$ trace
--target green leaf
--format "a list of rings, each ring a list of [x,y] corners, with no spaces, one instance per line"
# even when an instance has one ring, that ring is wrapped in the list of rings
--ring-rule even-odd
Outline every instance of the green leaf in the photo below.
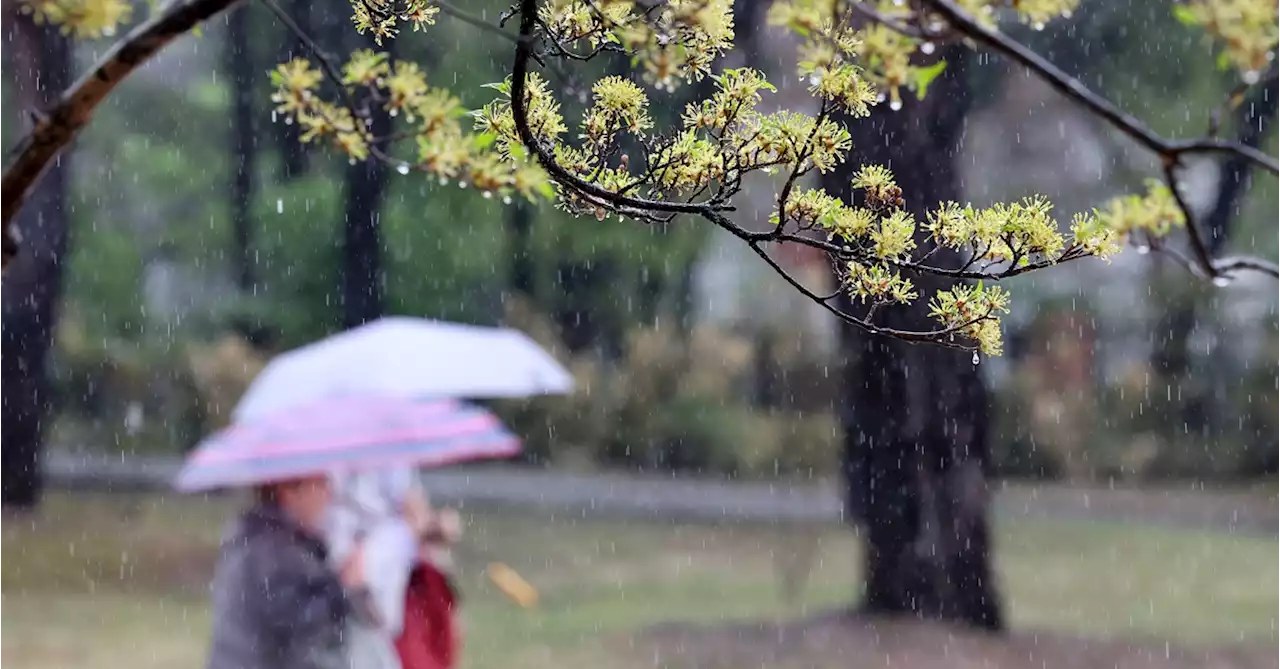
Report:
[[[1226,52],[1220,52],[1217,57],[1216,62],[1216,66],[1219,71],[1226,71],[1231,69],[1231,64],[1230,59]]]
[[[203,24],[197,24],[192,27],[190,32],[197,38],[201,38],[203,34]]]
[[[984,280],[979,279],[977,283],[977,292],[981,294],[984,290]]]
[[[945,70],[947,65],[946,61],[940,60],[930,66],[915,69],[915,90],[918,99],[923,100],[926,96],[929,85]]]
[[[473,146],[476,150],[483,151],[493,145],[497,138],[496,134],[491,132],[486,132],[475,135],[473,139]]]
[[[550,181],[539,183],[538,191],[546,200],[555,200],[555,189]]]
[[[516,141],[509,145],[509,152],[513,160],[520,161],[525,159],[528,154],[526,149],[521,142]]]
[[[1194,26],[1199,24],[1197,17],[1194,11],[1189,7],[1185,5],[1175,5],[1172,9],[1173,16],[1181,24],[1187,26]]]

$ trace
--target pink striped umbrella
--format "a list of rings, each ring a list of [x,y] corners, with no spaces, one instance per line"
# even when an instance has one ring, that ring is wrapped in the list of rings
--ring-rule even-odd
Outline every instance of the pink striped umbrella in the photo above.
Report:
[[[187,492],[253,485],[332,472],[398,466],[432,467],[473,460],[509,457],[520,451],[520,441],[506,430],[495,416],[484,409],[452,400],[421,400],[364,396],[334,398],[312,403],[248,423],[232,425],[202,442],[188,459],[175,482],[176,489]]]

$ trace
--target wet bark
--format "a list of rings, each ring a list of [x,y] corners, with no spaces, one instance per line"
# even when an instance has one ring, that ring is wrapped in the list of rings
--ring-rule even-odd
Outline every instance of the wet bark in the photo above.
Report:
[[[38,504],[41,492],[40,455],[49,412],[49,383],[47,369],[63,276],[63,264],[68,242],[68,218],[69,156],[53,154],[51,164],[18,211],[15,222],[21,243],[0,287],[3,318],[0,358],[3,374],[0,464],[0,500],[7,509],[31,509]],[[19,55],[12,67],[18,79],[19,104],[28,111],[46,107],[71,83],[73,55],[71,42],[54,28],[35,26],[27,16],[8,18],[6,29],[8,41]],[[6,207],[9,192],[6,182]]]
[[[256,137],[257,115],[253,106],[255,78],[254,60],[250,40],[250,6],[243,6],[229,12],[227,37],[224,47],[224,66],[231,89],[231,111],[229,137],[231,152],[231,170],[230,201],[232,236],[232,257],[233,271],[237,287],[246,294],[252,292],[255,282],[254,259],[252,253],[252,207],[255,190],[257,151]]]
[[[841,333],[846,362],[844,371],[845,417],[844,471],[852,520],[861,524],[866,543],[864,612],[872,614],[906,615],[959,622],[991,630],[1002,629],[1003,619],[992,567],[986,476],[988,460],[988,394],[970,353],[934,346],[912,345],[847,328]],[[917,102],[908,92],[903,109],[894,113],[883,104],[871,118],[852,122],[855,160],[826,178],[826,188],[849,197],[850,172],[862,163],[889,165],[896,175],[912,213],[923,222],[925,209],[943,200],[961,200],[959,173],[955,158],[970,104],[963,47],[944,50],[949,69],[931,86],[926,100]],[[922,296],[913,307],[880,310],[876,323],[902,329],[929,329],[936,326],[927,316],[928,297],[948,284],[931,277],[911,276]]]

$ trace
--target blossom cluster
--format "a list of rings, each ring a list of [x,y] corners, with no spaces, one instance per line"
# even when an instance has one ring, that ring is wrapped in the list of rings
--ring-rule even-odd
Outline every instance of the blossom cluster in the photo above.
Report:
[[[429,86],[424,72],[413,62],[391,60],[385,53],[359,49],[342,67],[336,101],[322,95],[323,72],[306,59],[295,59],[280,65],[272,73],[274,112],[287,123],[298,123],[302,128],[302,142],[326,142],[343,153],[353,162],[373,158],[395,162],[402,172],[416,170],[436,176],[443,182],[457,179],[461,185],[471,184],[487,196],[516,192],[527,198],[550,197],[551,187],[543,170],[530,160],[510,160],[512,138],[477,121],[474,128],[464,127],[463,122],[470,114],[448,90]],[[384,154],[374,156],[376,145],[389,139],[373,137],[364,120],[355,117],[346,101],[366,91],[369,98],[380,102],[381,111],[409,126],[401,136],[415,140],[417,151],[412,160],[399,160]]]

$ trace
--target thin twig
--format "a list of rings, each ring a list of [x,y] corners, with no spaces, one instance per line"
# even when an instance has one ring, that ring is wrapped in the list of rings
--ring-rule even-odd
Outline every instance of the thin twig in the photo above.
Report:
[[[441,0],[435,0],[434,4],[440,8],[442,13],[487,32],[498,36],[512,43],[518,43],[518,36],[482,18],[463,10],[448,2]]]
[[[1214,262],[1197,224],[1194,212],[1184,197],[1179,186],[1177,173],[1180,165],[1178,162],[1168,161],[1163,166],[1164,177],[1177,205],[1182,213],[1196,264],[1197,272],[1208,278],[1214,278],[1217,274]]]
[[[533,152],[539,163],[556,182],[584,196],[615,205],[643,211],[696,214],[701,215],[725,208],[703,203],[690,203],[655,200],[622,195],[581,179],[562,166],[534,134],[528,123],[526,94],[530,60],[533,54],[533,46],[536,40],[534,29],[536,25],[538,0],[520,0],[520,14],[519,37],[513,58],[511,101],[513,116],[517,132],[523,144]]]
[[[854,11],[870,21],[884,25],[901,34],[918,39],[926,39],[932,37],[931,33],[927,34],[920,28],[906,24],[875,9],[862,2],[854,2],[848,3]]]

